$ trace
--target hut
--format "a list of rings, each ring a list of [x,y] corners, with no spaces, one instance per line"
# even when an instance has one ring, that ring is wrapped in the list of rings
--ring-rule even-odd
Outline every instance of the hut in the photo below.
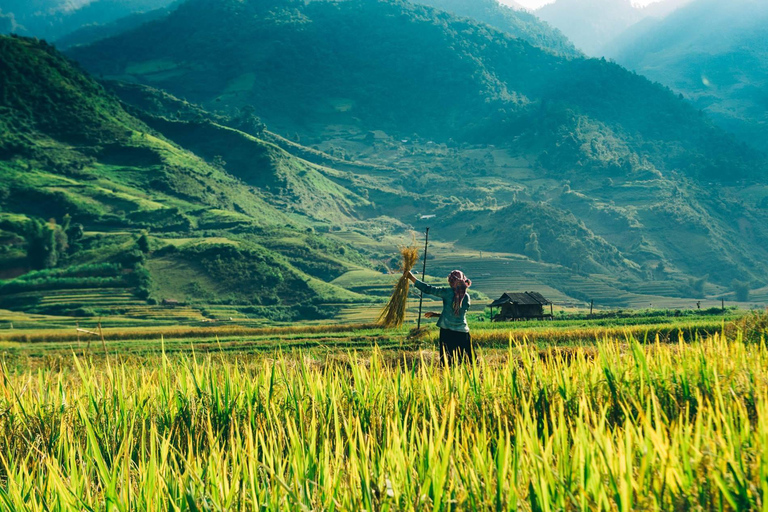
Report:
[[[553,303],[537,292],[509,292],[503,294],[501,297],[489,305],[491,309],[491,320],[495,322],[498,321],[510,321],[534,319],[553,319]],[[544,309],[548,304],[551,311],[547,314]],[[499,313],[494,316],[494,308],[500,308]]]

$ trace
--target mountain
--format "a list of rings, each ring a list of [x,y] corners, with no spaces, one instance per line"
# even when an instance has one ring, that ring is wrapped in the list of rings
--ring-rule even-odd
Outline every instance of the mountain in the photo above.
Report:
[[[734,141],[674,93],[610,62],[556,54],[493,27],[432,8],[398,1],[293,2],[288,0],[254,1],[190,0],[163,19],[69,53],[85,67],[104,78],[151,85],[226,117],[237,117],[244,109],[257,113],[272,130],[341,161],[366,163],[342,184],[364,188],[377,213],[407,225],[426,213],[437,216],[444,240],[462,247],[508,254],[520,254],[579,273],[619,277],[611,286],[631,288],[644,280],[677,282],[677,293],[687,293],[689,280],[705,278],[726,288],[734,280],[759,282],[765,267],[766,215],[761,209],[766,162],[762,155]]]
[[[641,11],[633,6],[631,0],[557,0],[553,3],[545,5],[536,11],[536,15],[546,22],[562,31],[577,47],[588,55],[599,56],[602,47],[631,26],[639,22],[643,17]]]
[[[167,7],[178,0],[11,0],[6,0],[0,13],[0,34],[13,32],[18,34],[54,40],[64,37],[83,28],[92,31],[101,26],[110,24],[123,18]],[[1,21],[3,11],[8,18],[5,22]]]
[[[89,23],[70,31],[57,38],[55,42],[57,48],[64,49],[74,46],[90,44],[96,41],[113,36],[167,16],[176,6],[179,0],[177,2],[155,9],[144,11],[137,11],[118,18],[113,21],[109,21],[112,17],[100,23]]]
[[[631,27],[649,18],[656,19],[662,18],[690,0],[667,0],[650,4],[643,8],[634,6],[631,0],[557,0],[536,10],[535,14],[543,20],[560,30],[575,44],[577,48],[592,56],[602,56],[611,52],[610,43]]]
[[[346,220],[354,207],[364,208],[368,201],[326,177],[325,169],[295,157],[271,143],[206,119],[173,120],[145,114],[139,120],[116,98],[43,41],[0,36],[0,175],[0,268],[6,281],[0,281],[0,307],[25,307],[32,311],[78,314],[66,301],[95,296],[107,305],[114,301],[133,311],[164,298],[210,304],[237,304],[254,308],[254,315],[287,320],[293,315],[326,316],[334,310],[316,307],[321,302],[361,301],[361,297],[329,282],[349,270],[364,268],[367,260],[352,248],[315,232],[317,227]]]
[[[31,268],[49,265],[39,247],[54,247],[43,234],[67,232],[56,227],[75,221],[84,224],[88,244],[112,244],[109,252],[97,245],[38,272],[58,272],[61,265],[96,264],[87,255],[112,258],[141,244],[149,249],[141,263],[152,279],[130,293],[192,302],[242,308],[273,316],[294,315],[299,304],[319,308],[312,315],[389,291],[386,277],[370,268],[393,268],[393,247],[410,239],[409,228],[433,227],[437,271],[462,267],[478,278],[477,290],[489,292],[546,287],[567,303],[593,299],[604,305],[678,304],[687,297],[717,296],[736,286],[759,288],[767,271],[765,157],[732,141],[703,115],[668,90],[607,61],[557,54],[490,26],[435,9],[397,1],[293,2],[286,0],[234,1],[193,0],[158,20],[88,46],[68,51],[101,80],[102,86],[85,77],[77,85],[55,78],[38,95],[27,96],[47,73],[46,61],[33,52],[15,63],[18,89],[2,88],[13,108],[7,131],[18,141],[2,153],[12,187],[39,196],[16,204],[16,191],[4,193],[4,238],[12,241],[6,256]],[[37,174],[39,155],[58,156],[35,186],[26,183],[25,164]],[[272,293],[260,284],[259,273],[282,277],[288,284]],[[10,230],[18,215],[36,219],[38,228]],[[30,273],[13,280],[34,287],[39,274]],[[130,123],[130,144],[116,136]],[[57,298],[39,295],[38,311]],[[52,205],[69,198],[71,204],[54,212]],[[238,275],[246,275],[248,286],[237,285]],[[60,187],[60,174],[75,184]],[[249,269],[249,260],[270,262]]]
[[[610,174],[652,168],[661,172],[677,171],[718,180],[760,175],[764,160],[726,138],[696,111],[669,91],[608,62],[554,55],[491,27],[425,7],[400,2],[366,1],[326,2],[191,0],[163,19],[90,46],[73,49],[69,54],[98,76],[153,85],[214,111],[251,107],[276,131],[322,140],[330,126],[359,131],[379,130],[403,138],[416,135],[433,141],[495,144],[539,152],[548,165],[574,172],[598,168]],[[606,159],[592,142],[571,139],[580,130],[586,138],[607,134],[612,156]]]
[[[534,46],[558,54],[568,56],[576,56],[580,55],[571,42],[558,30],[551,27],[529,12],[524,10],[518,5],[502,5],[496,0],[419,0],[414,3],[430,6],[462,17],[466,17],[484,23],[510,35],[524,40]]]
[[[723,127],[764,151],[768,151],[768,55],[768,4],[762,1],[742,0],[727,2],[711,0],[697,0],[662,20],[646,25],[616,41],[610,56],[620,63],[679,92]]]

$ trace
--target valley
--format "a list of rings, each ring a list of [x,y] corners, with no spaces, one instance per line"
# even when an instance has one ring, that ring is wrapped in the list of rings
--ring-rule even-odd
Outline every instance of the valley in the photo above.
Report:
[[[765,510],[768,424],[768,158],[761,138],[762,28],[752,18],[746,39],[734,35],[754,1],[667,0],[640,8],[628,0],[559,0],[533,12],[486,0],[6,0],[0,11],[0,510],[329,510],[598,510]],[[685,26],[707,18],[703,26],[731,28],[718,38]],[[589,58],[609,46],[623,59]]]

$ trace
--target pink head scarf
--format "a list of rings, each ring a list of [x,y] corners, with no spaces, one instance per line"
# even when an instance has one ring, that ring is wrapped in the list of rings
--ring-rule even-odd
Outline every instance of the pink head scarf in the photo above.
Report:
[[[462,271],[458,270],[453,270],[448,277],[449,284],[454,291],[454,300],[453,302],[454,312],[458,317],[467,290],[471,285],[471,280],[466,277]]]

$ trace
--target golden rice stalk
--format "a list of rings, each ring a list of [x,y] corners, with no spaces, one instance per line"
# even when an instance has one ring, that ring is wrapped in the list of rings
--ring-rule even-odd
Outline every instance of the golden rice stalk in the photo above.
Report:
[[[395,285],[391,298],[380,314],[377,323],[384,328],[398,328],[404,323],[410,282],[405,275],[406,272],[411,270],[419,258],[418,248],[410,246],[411,247],[401,247],[400,250],[403,260],[401,268],[403,274]]]

